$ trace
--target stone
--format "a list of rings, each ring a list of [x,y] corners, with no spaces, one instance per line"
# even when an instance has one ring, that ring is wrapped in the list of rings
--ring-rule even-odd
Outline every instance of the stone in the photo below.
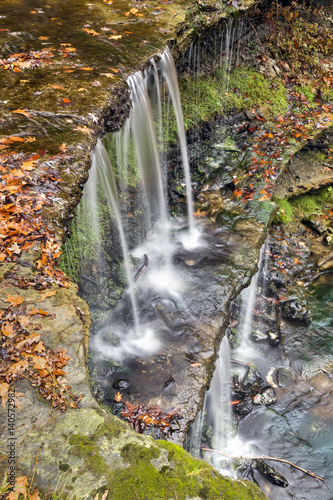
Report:
[[[286,479],[278,472],[272,467],[267,464],[262,460],[256,460],[256,469],[269,480],[272,484],[285,488],[289,485]]]
[[[113,382],[112,387],[117,390],[122,391],[126,389],[130,386],[130,381],[127,379],[118,379]]]
[[[261,404],[266,406],[274,404],[277,400],[277,397],[275,391],[273,387],[266,387],[266,388],[262,390],[262,392],[257,394],[253,399],[253,404],[257,405]]]
[[[293,372],[289,369],[285,368],[279,368],[277,371],[277,378],[278,386],[281,388],[290,387],[288,386],[292,385],[295,380],[295,376]]]
[[[115,332],[111,332],[103,336],[103,340],[116,347],[118,347],[119,346],[121,341],[120,336],[114,333]]]
[[[287,319],[297,321],[303,322],[308,325],[312,320],[310,311],[307,308],[306,301],[298,298],[293,299],[282,302],[281,306],[282,316]]]

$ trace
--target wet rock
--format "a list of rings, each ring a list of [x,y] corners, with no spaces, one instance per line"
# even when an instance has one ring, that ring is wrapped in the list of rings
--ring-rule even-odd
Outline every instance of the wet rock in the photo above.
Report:
[[[163,385],[163,390],[166,390],[172,387],[175,383],[175,379],[171,376],[168,378],[169,379],[165,381]]]
[[[108,402],[109,407],[110,405],[111,413],[114,415],[122,419],[121,412],[126,410],[127,408],[124,402],[118,402],[114,400],[112,400]]]
[[[113,388],[120,391],[123,391],[129,387],[130,383],[131,382],[127,379],[118,379],[114,381],[112,385]]]
[[[160,439],[165,440],[165,436],[161,430],[161,429],[153,427],[148,427],[150,428],[146,428],[143,432],[144,435],[147,435],[151,437],[156,440]]]
[[[265,463],[264,461],[260,460],[256,460],[256,469],[263,475],[273,484],[284,488],[288,486],[288,483],[286,479],[278,472],[272,467]]]
[[[251,121],[252,120],[254,120],[256,116],[255,112],[251,111],[252,110],[248,110],[244,112],[247,119]]]
[[[257,369],[250,367],[245,376],[244,381],[243,379],[243,384],[245,388],[249,388],[252,390],[250,391],[258,392],[262,387],[265,383],[264,379],[261,376]]]
[[[266,387],[262,392],[257,394],[253,399],[253,404],[257,405],[261,404],[266,406],[274,404],[277,400],[277,399],[274,388],[272,387]]]
[[[327,223],[321,216],[314,214],[313,214],[301,220],[303,223],[320,235],[324,235],[326,233],[327,229]]]
[[[112,332],[109,333],[103,336],[103,340],[116,347],[118,347],[119,346],[121,341],[120,337],[116,334]]]
[[[277,371],[277,378],[278,386],[282,388],[289,387],[294,382],[295,378],[295,377],[292,371],[286,368],[279,368]]]
[[[233,407],[234,409],[235,414],[239,416],[240,417],[244,417],[251,413],[253,409],[253,404],[251,400],[246,400],[234,405]]]
[[[279,333],[270,330],[266,332],[268,343],[273,347],[277,347],[280,345],[281,341]]]
[[[161,355],[156,356],[155,358],[155,362],[158,364],[167,364],[167,358],[166,356],[161,354]]]
[[[333,244],[333,232],[328,232],[324,237],[323,241],[325,245],[330,246],[332,246]]]
[[[256,343],[264,342],[268,340],[268,338],[267,333],[265,333],[259,330],[256,330],[251,332],[251,340]]]
[[[307,307],[306,301],[298,298],[294,298],[296,299],[289,300],[282,302],[281,307],[282,316],[287,319],[291,320],[304,322],[306,325],[310,324],[312,320],[311,318],[311,314]]]

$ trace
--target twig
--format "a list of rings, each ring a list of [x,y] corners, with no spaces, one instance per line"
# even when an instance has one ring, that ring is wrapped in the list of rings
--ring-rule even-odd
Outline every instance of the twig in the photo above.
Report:
[[[132,485],[132,488],[135,494],[137,499],[140,500],[136,491]]]
[[[39,450],[39,448],[37,448],[36,459],[34,468],[33,473],[30,484],[29,488],[29,492],[32,485],[34,478],[37,466]]]
[[[248,363],[232,359],[231,360],[232,363],[237,364],[248,367],[254,367],[254,364],[252,363]]]
[[[325,479],[315,474],[311,471],[308,471],[284,459],[282,459],[274,457],[264,456],[258,457],[234,456],[227,454],[221,452],[213,449],[201,447],[202,450],[217,453],[223,456],[234,459],[256,460],[271,460],[279,462],[285,463],[299,470],[312,477],[320,480],[325,482]]]
[[[175,487],[174,482],[173,484],[174,491],[176,499],[177,500],[178,500],[178,499]]]

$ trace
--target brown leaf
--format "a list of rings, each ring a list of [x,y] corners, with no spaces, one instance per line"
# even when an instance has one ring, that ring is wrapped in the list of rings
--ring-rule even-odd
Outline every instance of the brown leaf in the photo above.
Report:
[[[23,298],[18,296],[19,295],[14,295],[12,296],[6,293],[7,298],[8,299],[3,301],[5,302],[9,302],[11,306],[16,306],[22,304],[24,300]]]
[[[23,372],[28,368],[29,364],[27,361],[28,360],[21,360],[17,362],[12,364],[8,370],[8,372],[7,370],[8,375],[16,374],[20,372],[21,371]]]
[[[4,382],[0,383],[0,396],[2,399],[2,405],[4,409],[8,400],[8,394],[9,384],[5,383],[7,382]]]
[[[40,500],[39,492],[35,489],[33,494],[29,496],[29,500]]]
[[[40,335],[38,334],[32,334],[30,335],[16,345],[16,349],[20,349],[24,347],[29,346],[34,343],[38,342],[40,339]]]

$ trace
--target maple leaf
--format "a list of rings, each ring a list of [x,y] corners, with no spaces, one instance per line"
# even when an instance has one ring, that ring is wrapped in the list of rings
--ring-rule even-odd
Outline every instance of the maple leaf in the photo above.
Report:
[[[12,112],[15,113],[26,115],[24,116],[29,117],[32,115],[30,113],[25,110],[19,109],[15,110]]]
[[[18,255],[21,253],[21,250],[17,243],[16,242],[14,243],[9,247],[8,247],[7,251],[9,251]]]
[[[6,293],[7,299],[3,301],[5,302],[9,302],[12,306],[16,306],[22,304],[24,300],[23,298],[18,296],[19,295],[14,295],[12,296]]]
[[[122,399],[122,394],[119,392],[117,392],[114,397],[114,399],[116,402],[120,402]]]
[[[0,385],[0,396],[2,399],[2,407],[5,408],[8,400],[8,394],[9,384],[8,384],[5,382],[1,382]]]
[[[41,298],[37,301],[40,302],[45,300],[45,299],[55,295],[57,292],[57,290],[53,290],[55,291],[49,291],[43,294]]]

